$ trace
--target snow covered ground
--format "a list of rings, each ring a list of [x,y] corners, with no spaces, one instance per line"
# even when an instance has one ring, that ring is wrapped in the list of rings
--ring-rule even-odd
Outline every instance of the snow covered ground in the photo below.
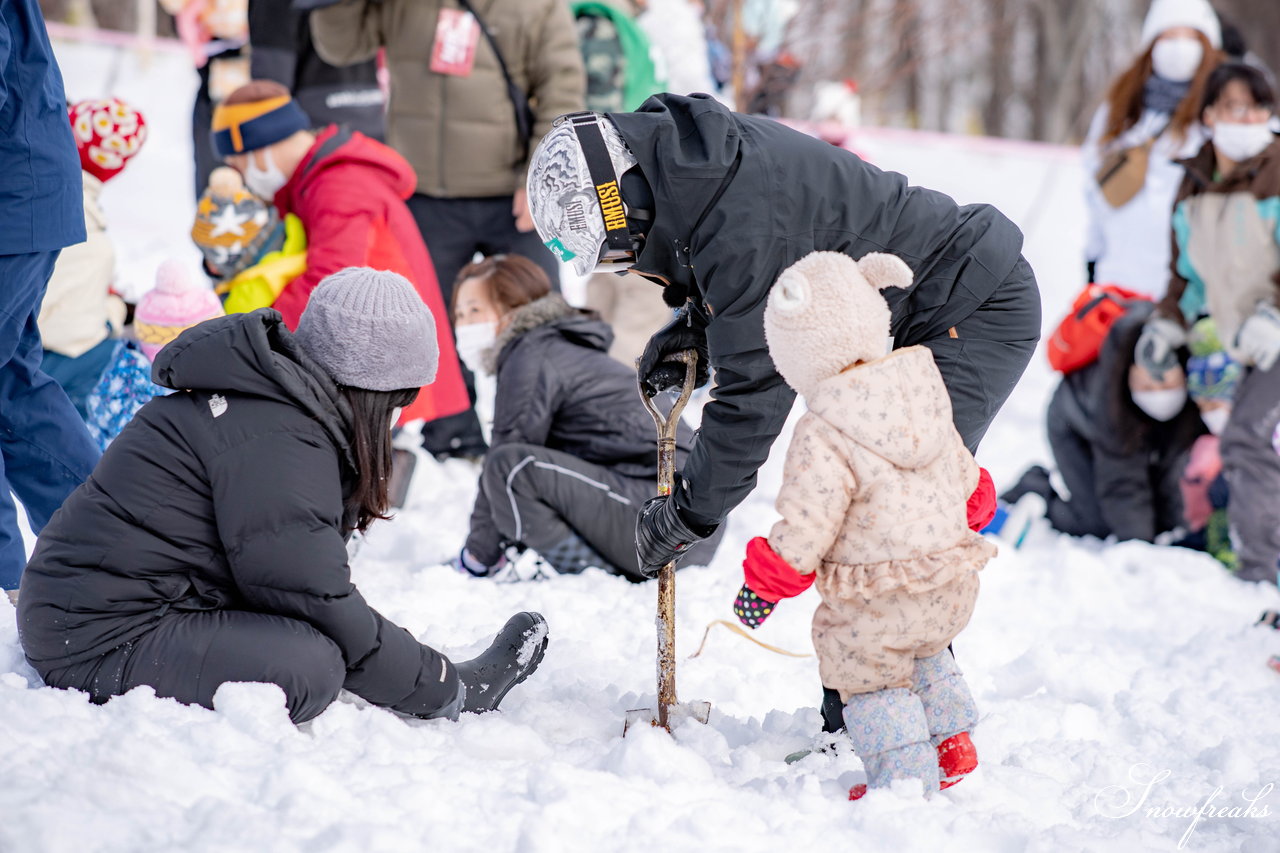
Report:
[[[752,498],[736,513],[715,565],[679,573],[680,696],[713,702],[710,725],[621,735],[625,710],[654,704],[654,588],[593,574],[519,586],[467,580],[439,565],[463,540],[476,471],[466,464],[421,462],[409,509],[373,531],[353,570],[368,600],[426,642],[462,657],[478,651],[513,610],[539,609],[551,624],[551,645],[538,675],[509,694],[502,713],[449,722],[409,722],[353,701],[340,701],[307,726],[291,726],[276,687],[234,684],[220,691],[217,711],[183,707],[140,690],[98,708],[76,693],[46,689],[22,659],[9,607],[0,596],[0,851],[252,850],[319,851],[882,850],[1121,851],[1178,849],[1262,853],[1280,849],[1280,743],[1276,725],[1280,678],[1262,665],[1280,646],[1280,634],[1249,625],[1264,608],[1280,606],[1277,590],[1236,583],[1204,555],[1169,548],[1072,540],[1038,528],[1022,551],[1005,551],[983,572],[983,589],[973,621],[954,645],[984,714],[974,736],[983,764],[969,780],[927,802],[907,786],[848,803],[844,792],[863,775],[848,748],[787,765],[782,757],[810,745],[819,729],[817,662],[774,655],[716,627],[702,656],[688,660],[709,620],[731,617],[744,542],[768,529],[779,471],[776,453]],[[857,142],[875,161],[963,200],[995,202],[1028,231],[1027,253],[1045,288],[1046,325],[1056,319],[1078,286],[1082,217],[1079,168],[1071,151],[869,131]],[[71,98],[112,90],[137,103],[152,125],[149,146],[104,195],[125,278],[144,286],[165,254],[194,256],[186,235],[192,213],[186,125],[194,79],[182,55],[163,53],[145,70],[100,48],[57,44]],[[987,438],[979,459],[1006,485],[1030,462],[1048,460],[1041,417],[1053,376],[1039,355]],[[784,603],[758,634],[766,642],[805,652],[815,593]]]

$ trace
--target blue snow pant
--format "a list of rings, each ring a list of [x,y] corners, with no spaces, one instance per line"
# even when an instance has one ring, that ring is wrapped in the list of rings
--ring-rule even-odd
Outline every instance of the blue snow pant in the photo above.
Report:
[[[68,495],[89,476],[101,455],[64,389],[40,370],[43,353],[36,319],[58,251],[0,256],[0,589],[17,589],[26,558],[11,491],[21,500],[33,531],[39,533]]]

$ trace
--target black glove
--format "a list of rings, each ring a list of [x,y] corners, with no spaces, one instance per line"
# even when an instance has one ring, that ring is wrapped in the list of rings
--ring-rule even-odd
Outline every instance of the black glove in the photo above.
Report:
[[[1086,271],[1087,283],[1090,284],[1095,283],[1096,279],[1096,261],[1086,261]]]
[[[691,546],[713,534],[717,526],[696,531],[682,518],[674,501],[668,496],[659,496],[646,501],[637,519],[636,526],[636,546],[640,572],[646,577],[655,577],[666,564],[681,557]]]
[[[669,324],[659,330],[651,337],[637,363],[637,370],[643,391],[648,398],[669,390],[680,390],[683,386],[686,368],[682,362],[671,360],[677,353],[691,349],[697,352],[695,388],[704,385],[709,381],[708,349],[704,327],[695,323],[687,304]]]

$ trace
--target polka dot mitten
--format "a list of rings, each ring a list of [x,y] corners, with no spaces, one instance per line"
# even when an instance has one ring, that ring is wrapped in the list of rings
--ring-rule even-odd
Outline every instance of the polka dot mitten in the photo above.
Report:
[[[754,629],[760,626],[768,617],[776,606],[777,602],[768,601],[760,597],[745,584],[741,588],[736,598],[733,606],[734,612],[740,621],[749,628]]]

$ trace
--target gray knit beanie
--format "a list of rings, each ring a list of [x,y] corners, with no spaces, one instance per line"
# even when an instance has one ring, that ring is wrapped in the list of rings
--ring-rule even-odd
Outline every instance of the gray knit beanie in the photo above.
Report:
[[[438,362],[438,348],[434,318],[410,282],[396,273],[352,266],[325,277],[314,289],[294,335],[298,343],[341,385],[376,391],[388,391],[426,386],[434,381]]]

